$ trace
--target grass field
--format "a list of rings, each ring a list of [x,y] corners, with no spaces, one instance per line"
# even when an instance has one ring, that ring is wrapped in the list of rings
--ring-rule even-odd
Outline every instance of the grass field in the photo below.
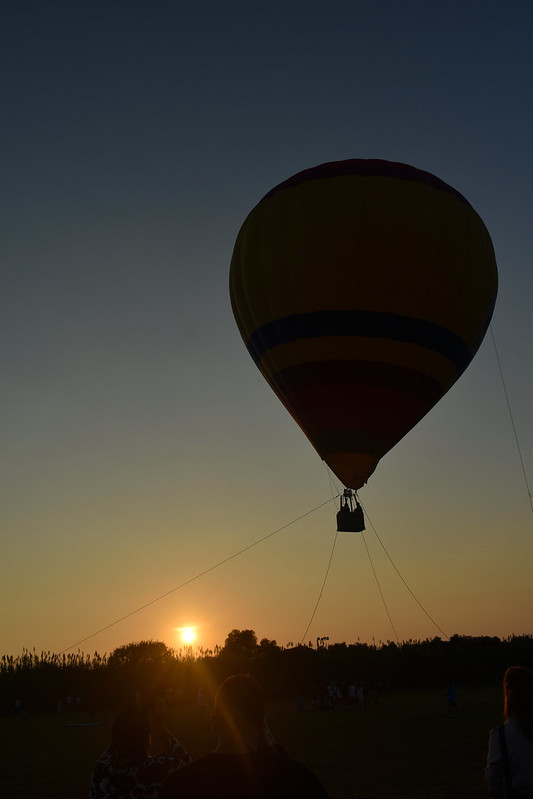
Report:
[[[278,742],[284,746],[290,756],[308,765],[320,778],[333,799],[378,797],[410,799],[487,799],[483,776],[489,729],[501,720],[501,692],[496,688],[458,691],[460,716],[449,719],[444,692],[418,692],[383,695],[377,705],[357,711],[300,712],[293,703],[277,703],[268,709],[270,727]],[[6,799],[86,799],[91,771],[96,758],[109,742],[111,718],[101,714],[90,717],[78,713],[70,715],[7,716],[0,719],[0,797]],[[168,725],[195,758],[214,746],[207,715],[193,707],[170,712]],[[92,723],[98,726],[69,726]]]

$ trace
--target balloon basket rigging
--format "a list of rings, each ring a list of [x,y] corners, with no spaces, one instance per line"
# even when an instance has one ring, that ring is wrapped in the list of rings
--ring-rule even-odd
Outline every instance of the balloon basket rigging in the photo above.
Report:
[[[340,507],[337,516],[337,532],[361,532],[365,530],[365,526],[364,515],[362,507],[359,503],[355,492],[351,489],[345,489],[343,494],[340,499]]]

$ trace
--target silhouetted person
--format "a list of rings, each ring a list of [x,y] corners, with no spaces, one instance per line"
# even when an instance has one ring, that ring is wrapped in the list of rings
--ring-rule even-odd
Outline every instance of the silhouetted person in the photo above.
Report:
[[[288,758],[281,747],[276,745],[266,723],[264,699],[261,687],[253,678],[245,675],[234,675],[221,684],[216,696],[214,712],[211,717],[212,728],[217,737],[217,744],[215,750],[168,777],[163,784],[160,799],[290,799],[327,799],[328,795],[319,781],[305,766]]]
[[[158,707],[150,719],[147,711],[137,706],[128,707],[118,714],[112,725],[112,743],[99,758],[94,768],[89,791],[89,799],[158,799],[161,784],[166,777],[175,770],[190,763],[191,758],[188,753],[166,729],[163,718],[163,702]],[[151,732],[158,739],[164,751],[156,756],[150,756]]]
[[[520,797],[529,798],[533,797],[533,672],[520,666],[507,668],[503,679],[504,699],[504,724],[491,730],[486,771],[486,780],[490,796],[499,799],[504,796],[509,798]]]
[[[447,696],[450,713],[450,717],[454,717],[458,715],[458,709],[456,691],[454,685],[451,683],[449,683],[446,690],[446,696]]]

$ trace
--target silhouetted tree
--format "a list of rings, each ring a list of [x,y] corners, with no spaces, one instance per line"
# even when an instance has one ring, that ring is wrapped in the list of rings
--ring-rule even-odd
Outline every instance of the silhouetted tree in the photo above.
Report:
[[[177,663],[173,651],[160,641],[149,640],[124,645],[113,650],[108,660],[109,676],[115,698],[115,702],[119,704],[132,699],[136,695],[142,697],[142,701],[148,706],[152,706],[157,695],[177,681],[176,667]]]
[[[198,687],[202,687],[209,702],[219,682],[231,673],[249,672],[258,678],[270,696],[284,697],[309,694],[310,687],[324,685],[331,679],[345,684],[353,680],[361,681],[368,687],[390,687],[397,690],[413,688],[442,688],[450,679],[457,685],[488,683],[499,684],[506,666],[519,664],[533,669],[533,635],[510,636],[504,639],[487,636],[452,636],[449,641],[438,638],[374,644],[337,644],[317,649],[305,646],[282,648],[273,640],[263,638],[258,645],[255,631],[234,629],[228,634],[223,648],[212,653],[180,655],[161,642],[152,640],[126,644],[115,649],[109,657],[80,653],[63,655],[26,649],[17,657],[0,655],[0,712],[13,712],[15,700],[20,701],[24,710],[54,710],[59,702],[67,696],[80,697],[84,705],[114,708],[140,694],[144,701],[158,696],[177,703],[195,703]]]
[[[281,651],[281,648],[277,644],[276,640],[270,640],[266,638],[262,638],[259,644],[258,654],[262,656],[268,654]]]
[[[241,658],[251,662],[255,657],[257,650],[257,637],[255,632],[249,629],[243,630],[233,629],[226,638],[222,654],[236,658]]]
[[[109,657],[108,662],[110,666],[121,665],[130,665],[142,663],[156,663],[167,662],[175,657],[172,651],[164,642],[152,640],[147,641],[133,642],[116,648]]]

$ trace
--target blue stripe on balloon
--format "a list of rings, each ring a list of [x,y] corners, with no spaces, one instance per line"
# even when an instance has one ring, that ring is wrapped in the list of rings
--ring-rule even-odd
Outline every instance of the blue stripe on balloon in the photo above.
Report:
[[[274,347],[301,339],[316,338],[326,336],[358,336],[376,338],[384,338],[418,345],[435,352],[451,361],[460,375],[471,361],[473,353],[470,348],[459,336],[440,326],[424,320],[389,313],[354,310],[326,310],[292,315],[266,324],[254,331],[246,346],[257,365],[265,353]]]

